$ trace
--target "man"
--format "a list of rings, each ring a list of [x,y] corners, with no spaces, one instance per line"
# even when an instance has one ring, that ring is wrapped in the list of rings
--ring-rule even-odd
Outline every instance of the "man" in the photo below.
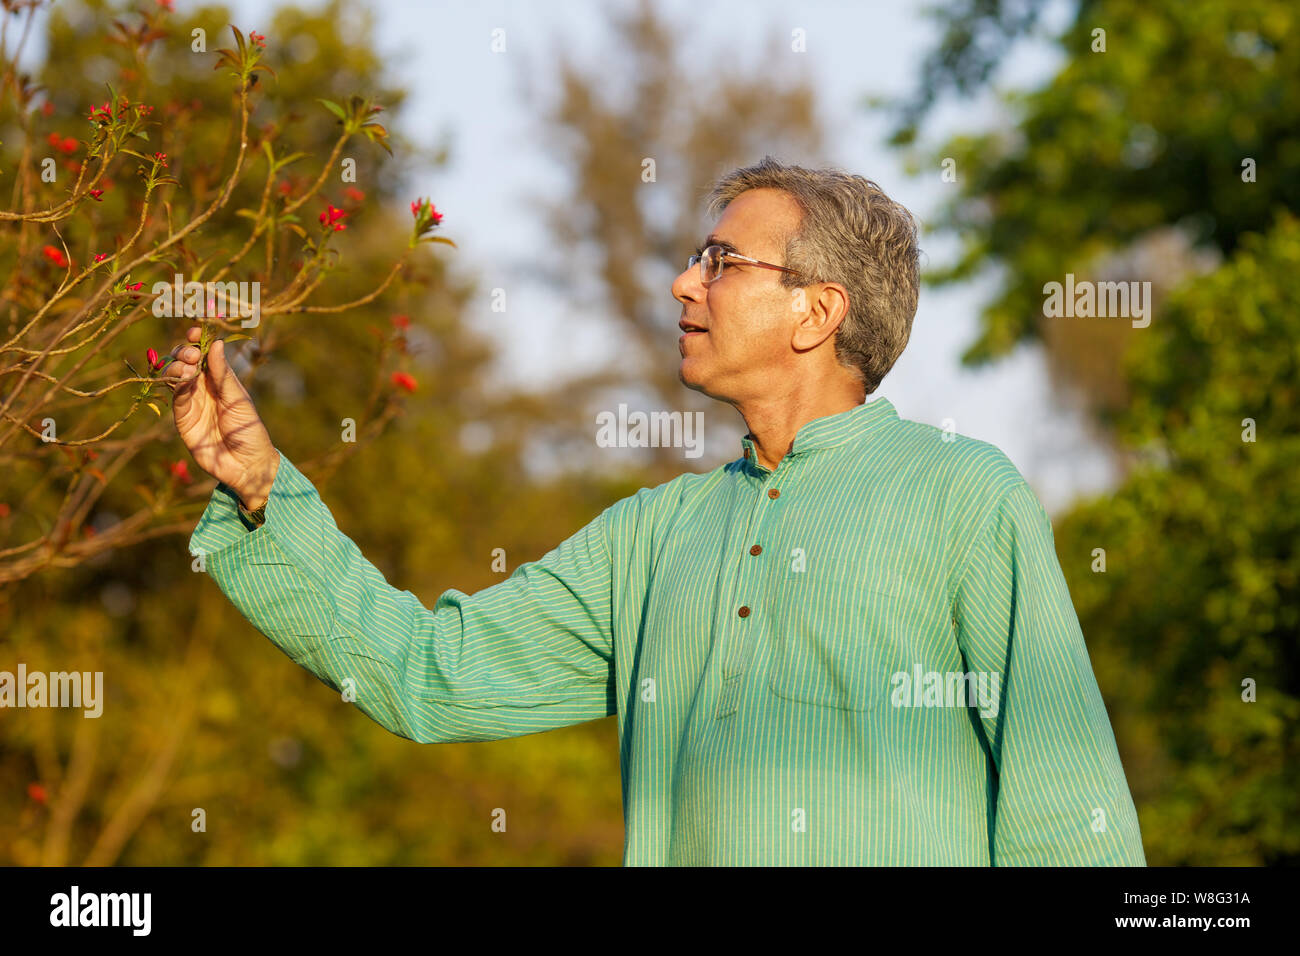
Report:
[[[175,422],[198,464],[221,481],[190,543],[238,609],[289,656],[333,687],[348,687],[361,709],[393,733],[426,743],[499,739],[618,714],[626,832],[624,864],[732,864],[1145,865],[1136,814],[1043,509],[1015,467],[993,446],[902,419],[884,397],[865,403],[907,344],[918,295],[916,228],[911,215],[863,177],[778,164],[770,158],[721,178],[712,195],[717,226],[671,287],[681,305],[680,376],[685,385],[736,407],[748,426],[741,457],[706,474],[687,474],[619,501],[547,555],[475,595],[446,590],[431,610],[390,585],[339,530],[313,487],[274,446],[217,341],[201,376],[197,347],[177,348]]]

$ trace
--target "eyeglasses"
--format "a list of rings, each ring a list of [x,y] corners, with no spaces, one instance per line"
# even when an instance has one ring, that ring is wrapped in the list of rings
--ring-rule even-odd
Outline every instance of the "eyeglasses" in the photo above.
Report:
[[[747,264],[793,274],[800,275],[797,271],[778,265],[757,260],[725,249],[721,246],[715,244],[704,248],[700,254],[691,255],[688,259],[687,268],[694,267],[698,261],[700,269],[701,282],[706,285],[719,278],[728,259],[738,260]]]

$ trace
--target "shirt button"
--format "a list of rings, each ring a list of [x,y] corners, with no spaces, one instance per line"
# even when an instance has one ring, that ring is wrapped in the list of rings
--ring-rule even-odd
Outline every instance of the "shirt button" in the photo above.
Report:
[[[750,554],[755,556],[760,555],[762,551],[762,547],[760,545],[756,544],[750,548]]]
[[[745,458],[749,458],[750,456],[750,452],[748,448],[744,448],[743,454]]]
[[[770,488],[767,493],[770,499],[774,499],[778,498],[780,494],[779,490],[775,488]]]
[[[739,617],[744,618],[748,617],[750,613],[750,608],[747,606],[741,606],[738,610]]]

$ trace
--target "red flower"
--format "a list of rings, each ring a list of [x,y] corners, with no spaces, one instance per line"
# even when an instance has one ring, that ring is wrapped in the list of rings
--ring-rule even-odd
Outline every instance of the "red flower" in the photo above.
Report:
[[[60,268],[68,268],[70,263],[64,255],[62,251],[56,247],[47,244],[42,248],[42,253],[48,261]]]
[[[277,187],[281,196],[287,196],[292,192],[293,186],[291,180],[282,180]]]
[[[143,286],[143,280],[134,284],[129,284],[124,287],[127,289],[133,291],[140,291]]]
[[[160,357],[157,351],[152,347],[147,350],[147,359],[152,369],[161,369],[165,363]]]
[[[108,258],[108,254],[101,253],[95,255],[93,259],[93,263],[98,263],[103,261]]]
[[[394,372],[391,378],[393,385],[403,388],[408,392],[414,392],[417,387],[417,382],[409,373],[400,372]]]
[[[90,196],[97,201],[102,201],[103,189],[97,188],[89,191]]]
[[[365,197],[365,193],[353,186],[348,186],[344,193],[351,202],[359,202],[363,201]]]
[[[54,110],[54,106],[52,102],[47,101],[42,104],[41,110],[43,115],[47,117],[53,114]]]
[[[44,788],[39,783],[33,782],[28,785],[27,792],[29,798],[43,805],[47,803],[47,794]]]
[[[409,327],[410,321],[408,316],[404,314],[393,315],[390,321],[394,327],[404,329]]]
[[[333,225],[334,231],[341,231],[347,227],[338,221],[349,214],[329,203],[326,211],[321,213],[318,218],[323,225]]]
[[[437,211],[431,200],[427,200],[420,198],[411,203],[411,211],[413,216],[418,220],[422,211],[427,209],[427,213],[431,222],[435,225],[440,223],[443,215]]]
[[[8,517],[10,513],[10,506],[6,503],[0,502],[0,521]]]
[[[193,479],[189,473],[187,464],[183,459],[172,464],[169,468],[171,475],[176,479],[186,484],[191,483]]]
[[[266,45],[265,42],[265,35],[250,31],[249,36],[249,40],[260,48],[264,49]]]
[[[174,12],[173,5],[174,0],[157,0],[158,6],[169,12]]]
[[[58,133],[52,132],[48,134],[47,139],[51,146],[58,148],[61,143],[61,138]]]
[[[168,163],[167,154],[160,152],[155,152],[154,158],[163,168],[167,168],[169,164]]]

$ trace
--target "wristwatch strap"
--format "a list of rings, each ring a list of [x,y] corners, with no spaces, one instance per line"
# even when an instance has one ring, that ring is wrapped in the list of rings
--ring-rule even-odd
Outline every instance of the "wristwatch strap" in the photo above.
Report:
[[[246,509],[242,501],[236,498],[241,519],[250,530],[254,530],[262,525],[265,520],[265,504],[253,511]]]

